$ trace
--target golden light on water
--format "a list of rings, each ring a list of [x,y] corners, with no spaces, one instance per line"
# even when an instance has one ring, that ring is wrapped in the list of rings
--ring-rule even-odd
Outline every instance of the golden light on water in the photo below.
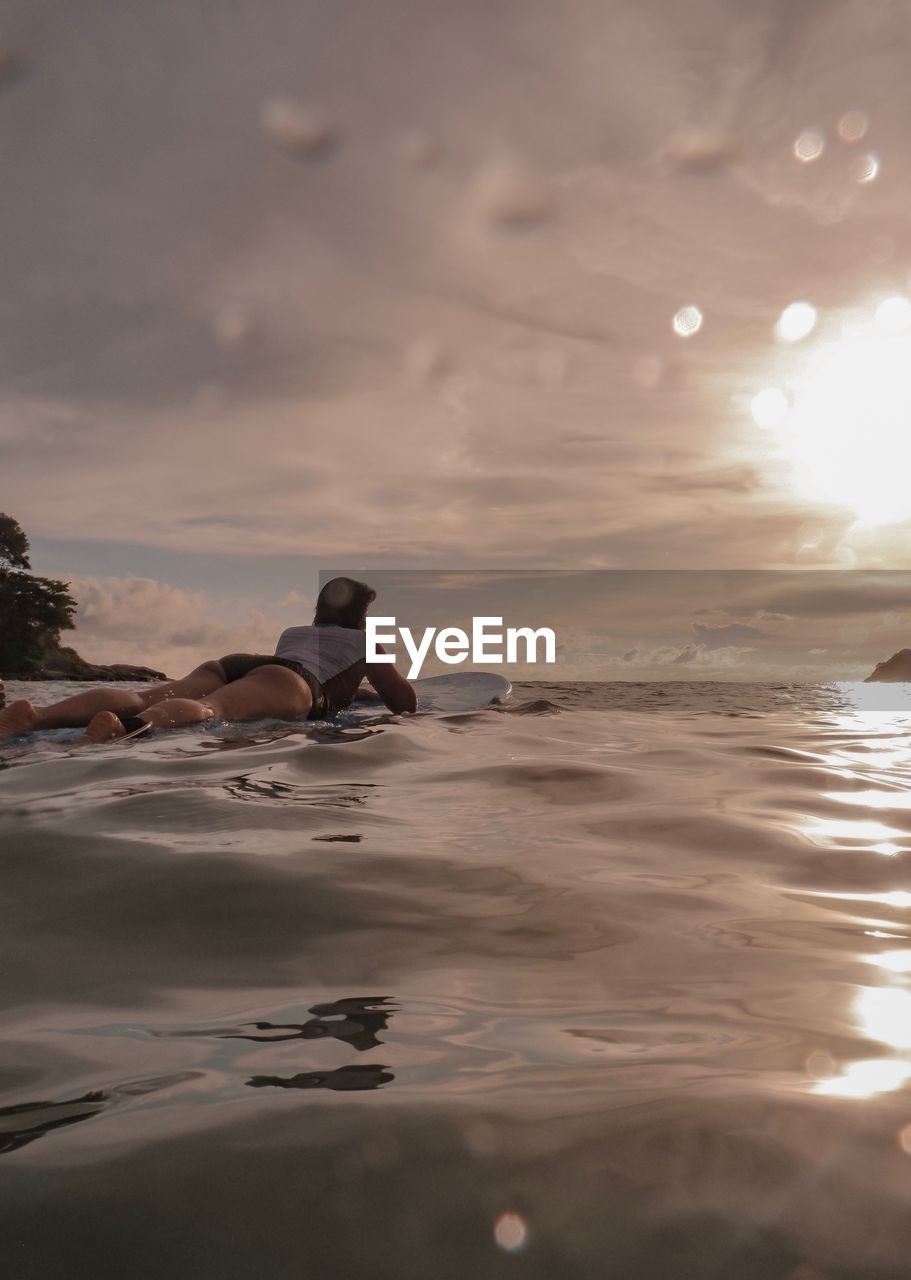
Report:
[[[891,856],[908,851],[911,832],[882,822],[892,809],[905,827],[904,814],[911,811],[911,795],[903,783],[911,774],[911,686],[904,686],[896,704],[897,686],[841,684],[852,710],[835,715],[835,720],[848,739],[823,750],[823,761],[830,774],[855,785],[853,790],[819,790],[819,799],[848,807],[845,817],[802,814],[793,829],[830,851],[866,852]],[[889,910],[885,914],[911,912],[911,892],[904,889],[871,891],[801,890],[808,898],[846,904],[867,938],[879,940],[873,953],[855,955],[854,960],[874,970],[881,985],[854,985],[845,1021],[868,1054],[871,1040],[883,1045],[882,1056],[838,1061],[829,1048],[814,1045],[804,1061],[805,1077],[800,1087],[822,1096],[861,1101],[906,1089],[911,1083],[911,939],[902,919],[868,919],[847,904],[874,904]],[[911,1154],[911,1123],[898,1136],[904,1150]]]
[[[874,819],[858,820],[842,820],[831,818],[813,818],[808,820],[803,832],[814,842],[844,841],[854,845],[869,841],[866,846],[872,854],[881,854],[888,859],[906,850],[911,836],[895,827],[888,827]],[[907,792],[866,790],[862,791],[821,791],[825,799],[866,809],[911,809],[911,796]],[[896,844],[896,840],[904,840],[905,844]]]
[[[811,333],[817,323],[817,311],[810,303],[799,301],[791,304],[783,310],[776,325],[776,335],[781,342],[790,343],[799,341]]]
[[[682,337],[688,337],[693,335],[701,329],[703,324],[703,315],[699,307],[691,304],[683,307],[673,316],[672,326],[675,332]]]
[[[911,810],[911,792],[870,788],[862,790],[846,792],[821,792],[823,798],[841,803],[867,808],[882,809],[881,808]]]
[[[814,1092],[825,1095],[843,1097],[866,1098],[879,1093],[894,1091],[902,1086],[911,1075],[911,1065],[899,1059],[875,1059],[854,1062],[847,1065],[841,1075],[818,1081],[813,1087]]]
[[[900,890],[868,893],[858,892],[811,890],[803,890],[804,895],[817,898],[855,902],[867,902],[899,909],[911,909],[911,892]]]
[[[891,973],[903,974],[911,972],[911,950],[896,950],[867,957],[868,962]]]
[[[872,820],[857,820],[859,821],[815,818],[813,822],[812,835],[828,842],[832,839],[865,840],[876,840],[903,835],[901,831]]]
[[[899,987],[861,988],[855,1002],[855,1013],[863,1033],[870,1038],[877,1040],[895,1049],[904,1050],[911,1049],[911,992]]]
[[[843,820],[814,818],[807,820],[801,829],[803,834],[815,843],[829,845],[841,843],[853,848],[863,847],[871,852],[890,857],[903,851],[903,846],[889,837],[902,837],[904,832],[872,820]]]
[[[869,901],[879,902],[887,906],[891,906],[903,909],[911,908],[911,893],[899,890],[876,894],[854,895]]]
[[[878,1040],[898,1051],[911,1050],[911,993],[899,988],[862,988],[855,1001],[855,1011],[860,1031],[866,1038]],[[858,1061],[846,1065],[841,1074],[817,1080],[813,1087],[813,1092],[833,1096],[863,1098],[900,1089],[911,1077],[911,1062],[904,1058],[884,1058]]]

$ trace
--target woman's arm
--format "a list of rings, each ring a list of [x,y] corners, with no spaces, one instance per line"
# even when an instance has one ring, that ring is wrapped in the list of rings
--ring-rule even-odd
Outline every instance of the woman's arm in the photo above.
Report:
[[[417,697],[412,686],[396,669],[393,664],[370,663],[367,668],[367,679],[386,706],[395,713],[414,713],[417,708]]]

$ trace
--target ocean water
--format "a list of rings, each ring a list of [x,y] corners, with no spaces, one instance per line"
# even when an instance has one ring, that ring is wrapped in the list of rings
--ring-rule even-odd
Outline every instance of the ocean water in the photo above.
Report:
[[[909,1275],[911,1244],[911,705],[908,687],[678,684],[518,685],[509,704],[477,713],[263,729],[225,726],[85,750],[59,740],[0,746],[3,913],[0,1081],[0,1237],[11,1277],[245,1278],[732,1277],[819,1280]],[[57,685],[29,687],[41,702],[68,692]]]

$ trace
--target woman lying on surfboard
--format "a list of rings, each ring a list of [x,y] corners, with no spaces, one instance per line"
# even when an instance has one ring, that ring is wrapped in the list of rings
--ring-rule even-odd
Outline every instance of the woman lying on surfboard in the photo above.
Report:
[[[349,706],[358,696],[364,679],[392,712],[415,712],[417,701],[414,689],[392,664],[366,662],[366,614],[376,592],[364,583],[342,577],[329,581],[319,593],[313,625],[287,628],[280,636],[274,655],[233,654],[203,663],[184,678],[140,692],[100,687],[36,710],[28,700],[16,701],[0,714],[0,738],[45,729],[87,726],[85,741],[102,742],[144,734],[154,729],[186,726],[213,719],[232,721],[324,719]]]

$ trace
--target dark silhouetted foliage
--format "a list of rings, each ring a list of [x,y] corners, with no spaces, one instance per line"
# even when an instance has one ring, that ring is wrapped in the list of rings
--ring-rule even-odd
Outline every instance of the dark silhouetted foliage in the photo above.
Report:
[[[77,603],[68,595],[68,584],[61,581],[39,577],[29,572],[28,539],[18,523],[10,516],[0,513],[0,671],[15,673],[37,670],[57,647],[61,631],[74,628],[73,617]]]
[[[29,571],[31,567],[28,555],[29,545],[27,537],[21,527],[15,519],[0,512],[0,569]]]

